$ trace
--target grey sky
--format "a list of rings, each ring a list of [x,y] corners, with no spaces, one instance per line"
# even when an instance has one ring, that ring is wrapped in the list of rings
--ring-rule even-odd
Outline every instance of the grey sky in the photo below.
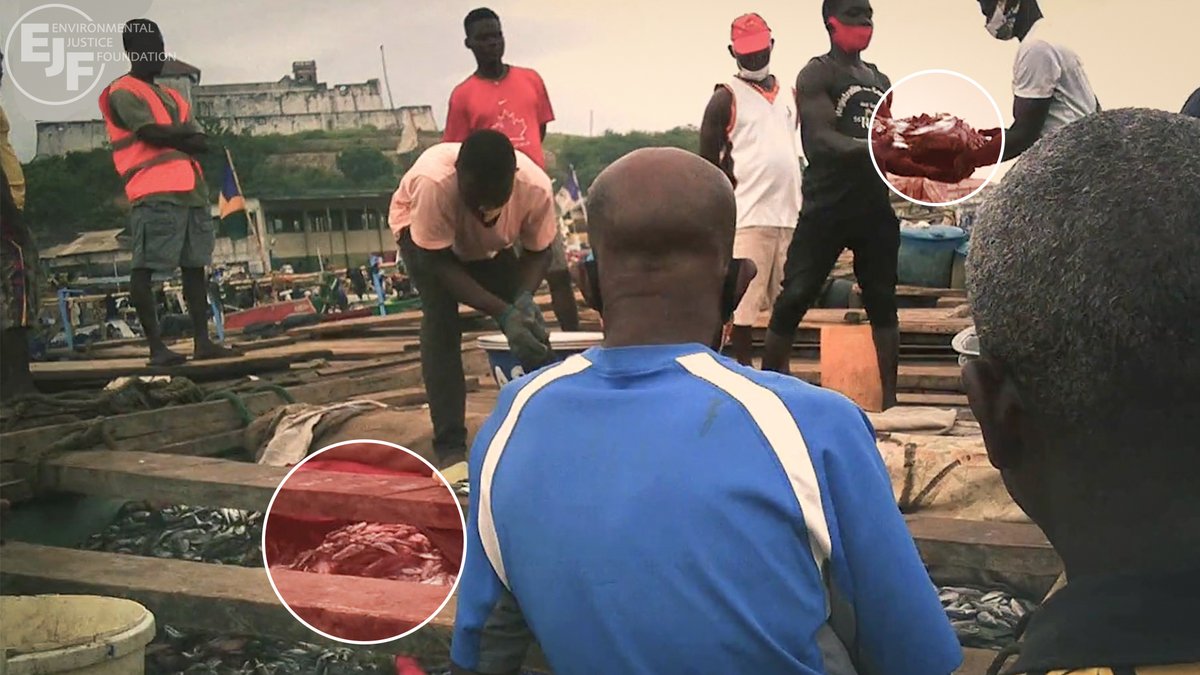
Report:
[[[379,44],[386,46],[391,84],[396,104],[432,104],[441,125],[450,88],[473,70],[473,59],[462,43],[461,19],[469,9],[486,3],[501,15],[508,41],[508,62],[537,68],[546,80],[558,118],[550,130],[587,134],[590,111],[595,111],[595,130],[657,130],[698,122],[714,83],[731,75],[734,65],[725,50],[730,19],[744,11],[759,11],[774,29],[777,44],[772,69],[790,83],[805,60],[829,48],[819,15],[820,0],[770,0],[698,3],[690,0],[346,0],[342,2],[307,0],[75,0],[76,7],[103,15],[139,6],[164,29],[168,50],[203,70],[203,83],[276,80],[289,72],[293,60],[316,59],[320,79],[332,84],[380,77]],[[1079,54],[1105,108],[1136,106],[1177,111],[1200,82],[1200,61],[1194,53],[1194,30],[1200,22],[1200,1],[1179,0],[1042,0],[1043,9]],[[993,95],[1010,122],[1012,59],[1018,43],[995,41],[985,32],[976,0],[876,0],[876,39],[865,55],[895,81],[918,70],[941,68],[958,71],[980,82]],[[13,124],[13,141],[24,160],[33,155],[33,111],[6,79],[0,96]],[[6,0],[0,10],[0,28],[6,36],[19,13],[43,3],[39,0]],[[96,118],[94,101],[68,117]]]

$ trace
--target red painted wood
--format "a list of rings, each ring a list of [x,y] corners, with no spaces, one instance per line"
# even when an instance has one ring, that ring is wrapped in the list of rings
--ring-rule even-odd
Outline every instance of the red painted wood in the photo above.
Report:
[[[226,330],[240,329],[252,324],[262,322],[276,323],[293,314],[315,314],[316,310],[308,298],[299,300],[261,305],[249,309],[231,313],[224,317],[224,326]]]

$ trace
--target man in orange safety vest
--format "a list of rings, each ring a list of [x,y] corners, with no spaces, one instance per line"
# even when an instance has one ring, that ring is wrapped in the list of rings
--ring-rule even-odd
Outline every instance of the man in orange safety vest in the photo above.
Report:
[[[208,303],[205,267],[211,264],[215,238],[207,188],[197,156],[207,151],[206,135],[192,117],[188,102],[176,90],[153,83],[156,76],[161,75],[166,59],[162,34],[154,21],[135,18],[124,25],[123,44],[131,63],[131,71],[112,82],[100,95],[99,104],[113,153],[113,161],[124,182],[126,195],[132,207],[130,225],[133,250],[130,295],[150,347],[150,364],[162,366],[182,364],[186,357],[167,348],[161,337],[151,285],[151,273],[181,270],[183,293],[194,328],[194,360],[236,355],[235,350],[215,344],[208,334]]]

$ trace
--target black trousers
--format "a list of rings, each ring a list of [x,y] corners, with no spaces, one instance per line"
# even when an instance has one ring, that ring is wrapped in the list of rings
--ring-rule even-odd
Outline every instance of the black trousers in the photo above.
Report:
[[[420,335],[421,365],[433,429],[433,448],[438,457],[444,459],[467,451],[465,416],[466,387],[462,361],[461,330],[457,301],[431,272],[428,268],[425,257],[413,242],[407,227],[401,234],[398,242],[401,256],[418,290],[422,308]],[[468,274],[484,288],[503,300],[512,301],[518,293],[519,277],[516,256],[510,247],[488,260],[462,263]]]
[[[785,261],[783,287],[774,305],[769,329],[779,336],[793,335],[807,310],[816,302],[829,275],[843,250],[850,249],[853,253],[854,274],[862,291],[862,298],[871,326],[886,328],[896,326],[898,322],[895,293],[900,239],[898,218],[890,209],[856,214],[801,214]]]

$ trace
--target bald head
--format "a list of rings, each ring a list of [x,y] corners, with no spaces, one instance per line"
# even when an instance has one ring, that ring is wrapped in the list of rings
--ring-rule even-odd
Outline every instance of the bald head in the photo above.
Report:
[[[589,235],[599,260],[654,265],[655,261],[675,260],[681,257],[707,259],[718,275],[722,274],[731,254],[736,220],[734,193],[727,177],[710,163],[696,155],[676,148],[644,148],[630,153],[607,167],[595,180],[589,192]]]

